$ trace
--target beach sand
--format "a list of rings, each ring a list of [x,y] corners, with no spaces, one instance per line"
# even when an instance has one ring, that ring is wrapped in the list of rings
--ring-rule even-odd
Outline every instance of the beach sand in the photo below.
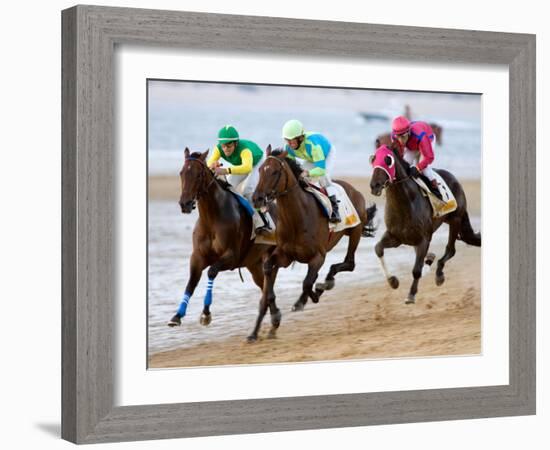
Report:
[[[253,326],[223,340],[149,355],[149,368],[157,368],[310,361],[479,354],[481,350],[481,249],[457,241],[457,253],[446,267],[446,281],[440,288],[435,285],[433,269],[421,279],[416,304],[407,306],[404,301],[412,279],[410,273],[400,276],[400,287],[394,291],[383,281],[361,286],[338,283],[334,289],[325,293],[318,304],[308,303],[304,311],[299,313],[282,310],[283,318],[276,339],[267,339],[267,333],[270,327],[269,314],[265,318],[258,342],[250,344],[245,339]],[[149,177],[149,200],[177,200],[179,196],[179,177]],[[462,181],[468,200],[468,209],[473,217],[480,214],[480,181]],[[383,204],[383,198],[372,198],[367,178],[344,178],[358,188],[365,196],[368,203]]]

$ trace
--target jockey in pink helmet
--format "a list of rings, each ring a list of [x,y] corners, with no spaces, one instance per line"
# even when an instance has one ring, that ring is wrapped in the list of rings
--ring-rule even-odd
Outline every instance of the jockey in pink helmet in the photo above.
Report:
[[[432,142],[434,142],[434,134],[431,127],[427,123],[419,121],[409,121],[405,116],[397,116],[392,123],[392,140],[398,144],[400,152],[403,158],[410,166],[409,174],[414,177],[418,177],[421,173],[429,179],[434,192],[441,200],[443,197],[433,171],[429,166],[434,161],[434,154],[432,146]]]

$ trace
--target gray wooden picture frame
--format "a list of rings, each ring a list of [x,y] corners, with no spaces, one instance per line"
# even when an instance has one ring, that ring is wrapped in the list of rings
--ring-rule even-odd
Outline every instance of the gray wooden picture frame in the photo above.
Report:
[[[62,12],[62,428],[62,437],[76,443],[89,443],[358,426],[381,424],[535,414],[535,95],[535,35],[227,15],[87,6],[76,6]],[[509,384],[496,386],[244,400],[132,406],[114,406],[113,357],[115,282],[115,176],[113,55],[117,44],[141,44],[208,51],[221,49],[240,53],[261,52],[267,55],[312,55],[329,58],[366,58],[507,65],[509,72],[510,174],[509,197],[510,264],[509,293]]]

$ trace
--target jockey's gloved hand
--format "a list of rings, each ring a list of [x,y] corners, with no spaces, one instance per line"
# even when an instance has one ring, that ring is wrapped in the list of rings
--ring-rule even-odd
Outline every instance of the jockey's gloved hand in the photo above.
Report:
[[[409,171],[409,176],[415,178],[419,177],[420,175],[420,173],[416,166],[410,166]]]

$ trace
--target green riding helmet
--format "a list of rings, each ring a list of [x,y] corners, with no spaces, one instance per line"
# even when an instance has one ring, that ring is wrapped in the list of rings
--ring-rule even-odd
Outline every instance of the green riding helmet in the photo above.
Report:
[[[284,139],[291,140],[296,138],[305,134],[304,128],[301,122],[295,119],[293,119],[286,122],[283,127],[282,132],[282,136]]]
[[[239,139],[239,135],[237,131],[234,127],[230,125],[225,125],[218,133],[218,142],[221,144],[226,144],[230,142],[238,141]]]

